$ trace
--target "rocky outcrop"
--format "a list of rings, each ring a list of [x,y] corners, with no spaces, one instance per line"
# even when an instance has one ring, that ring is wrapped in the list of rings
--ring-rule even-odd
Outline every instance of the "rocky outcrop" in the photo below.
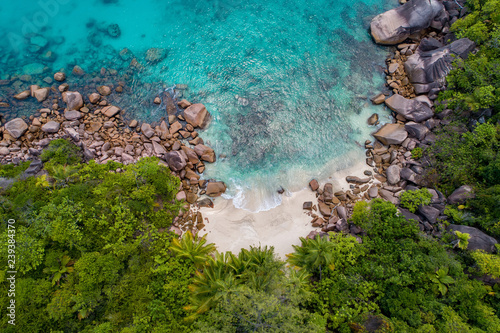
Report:
[[[466,58],[470,52],[474,50],[475,46],[474,42],[466,38],[459,39],[448,45],[444,46],[434,39],[424,39],[420,44],[415,53],[409,57],[405,63],[405,70],[411,83],[413,83],[418,94],[428,93],[431,89],[442,87],[445,83],[445,78],[452,68],[452,63],[457,57]]]
[[[371,33],[376,43],[386,45],[394,45],[402,42],[412,34],[430,26],[434,20],[444,20],[446,15],[442,3],[437,0],[410,0],[404,5],[388,11],[379,15],[372,19],[371,24]]]
[[[13,138],[17,139],[23,135],[26,131],[28,128],[28,126],[23,119],[19,118],[15,118],[5,124],[5,129]]]
[[[470,235],[469,243],[467,249],[470,250],[483,250],[487,252],[491,253],[495,251],[495,244],[498,244],[497,240],[492,237],[473,227],[461,225],[450,224],[447,230],[458,231],[462,233],[466,233]]]
[[[431,118],[434,114],[431,108],[427,104],[415,99],[408,99],[400,95],[396,94],[385,100],[385,104],[392,110],[404,117],[405,119],[414,121],[418,123],[426,120]]]
[[[210,182],[207,184],[206,193],[207,195],[211,197],[216,197],[222,195],[226,190],[226,185],[222,182]]]
[[[49,121],[41,127],[41,129],[43,132],[50,133],[56,133],[58,132],[60,127],[60,123],[55,121]]]
[[[179,171],[183,169],[186,165],[186,161],[184,159],[182,155],[179,151],[171,151],[165,155],[165,160],[170,168],[175,171]]]
[[[116,115],[121,111],[120,108],[110,105],[112,106],[107,106],[103,108],[101,112],[107,117],[111,118],[112,117]]]
[[[378,131],[372,135],[385,145],[400,144],[407,138],[408,134],[403,125],[397,124],[386,124]]]
[[[393,185],[397,184],[400,180],[400,172],[401,168],[397,165],[392,165],[388,167],[386,171],[387,178],[387,182],[392,185]]]
[[[79,111],[83,106],[84,105],[82,95],[78,92],[72,92],[68,91],[68,92],[63,93],[63,101],[65,101],[67,105],[67,110],[70,111],[74,110]]]
[[[468,185],[462,185],[453,192],[448,198],[448,203],[451,204],[463,204],[467,201],[465,200],[471,199],[475,197],[473,191],[472,187]]]
[[[209,113],[204,105],[199,103],[191,105],[185,110],[183,114],[186,121],[194,127],[205,128],[208,124],[211,118]]]
[[[206,161],[210,163],[214,163],[216,160],[215,153],[213,149],[202,144],[199,144],[194,147],[194,150],[201,160]]]
[[[413,122],[409,122],[405,124],[405,130],[408,132],[409,136],[417,139],[421,142],[425,137],[429,130],[427,127],[421,124]]]

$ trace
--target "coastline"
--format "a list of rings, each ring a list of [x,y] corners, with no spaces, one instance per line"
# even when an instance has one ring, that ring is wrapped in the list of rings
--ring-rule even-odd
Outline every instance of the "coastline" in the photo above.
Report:
[[[248,248],[252,246],[274,246],[276,254],[284,259],[286,254],[293,252],[293,245],[300,245],[300,237],[304,237],[318,229],[311,225],[311,212],[302,208],[303,202],[316,201],[316,193],[306,187],[287,196],[283,195],[282,204],[268,211],[252,212],[234,206],[232,199],[216,198],[214,202],[214,208],[201,208],[200,211],[206,219],[205,228],[200,231],[200,235],[206,234],[208,242],[215,243],[219,252],[230,251],[237,254],[242,248]],[[333,173],[329,178],[319,180],[319,184],[332,183],[335,191],[350,189],[345,177],[350,176],[363,176],[364,170],[370,169],[363,160],[349,167]]]

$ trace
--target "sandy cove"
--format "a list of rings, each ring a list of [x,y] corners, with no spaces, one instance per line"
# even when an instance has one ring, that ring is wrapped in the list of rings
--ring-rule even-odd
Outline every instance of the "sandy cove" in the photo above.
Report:
[[[252,246],[274,246],[276,252],[281,258],[285,258],[286,254],[293,252],[293,245],[300,245],[300,237],[306,237],[311,231],[318,230],[311,225],[310,212],[302,208],[304,202],[311,201],[316,202],[316,193],[307,187],[288,196],[283,196],[282,204],[270,210],[255,213],[235,207],[231,200],[224,199],[220,197],[215,199],[213,208],[201,208],[202,215],[209,220],[204,229],[200,231],[200,235],[206,234],[209,242],[215,243],[219,252],[230,251],[237,254],[242,248],[248,248]],[[365,170],[370,170],[364,160],[350,167],[336,172],[326,179],[321,180],[319,184],[332,183],[336,191],[350,189],[350,184],[345,180],[345,176],[355,176],[362,177]]]

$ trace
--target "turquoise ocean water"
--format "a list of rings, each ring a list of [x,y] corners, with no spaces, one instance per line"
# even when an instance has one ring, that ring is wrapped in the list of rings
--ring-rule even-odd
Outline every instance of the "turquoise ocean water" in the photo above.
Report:
[[[363,143],[374,129],[365,124],[370,113],[378,112],[384,120],[387,115],[383,109],[370,104],[368,98],[383,89],[383,66],[387,51],[371,42],[368,30],[370,20],[374,15],[397,5],[396,0],[307,0],[301,1],[185,0],[181,1],[159,0],[89,0],[30,0],[21,2],[1,3],[0,9],[0,78],[6,80],[41,67],[50,67],[49,74],[64,67],[69,72],[76,63],[87,72],[98,72],[101,67],[114,68],[119,72],[127,69],[131,59],[119,54],[126,47],[144,67],[143,71],[131,71],[131,95],[115,102],[130,113],[128,117],[154,121],[165,115],[164,109],[154,107],[150,102],[157,93],[166,87],[182,84],[188,88],[177,91],[190,101],[204,103],[213,116],[212,125],[200,135],[219,155],[218,162],[208,167],[203,177],[221,179],[229,185],[228,198],[233,198],[235,205],[254,211],[272,208],[280,203],[281,197],[276,191],[282,187],[288,191],[300,190],[312,177],[323,178],[364,158],[364,151],[356,142]],[[166,57],[157,64],[145,61],[146,50],[153,47],[164,49]],[[29,114],[30,109],[7,110],[10,115]],[[10,99],[5,87],[0,86],[0,97],[5,100]]]

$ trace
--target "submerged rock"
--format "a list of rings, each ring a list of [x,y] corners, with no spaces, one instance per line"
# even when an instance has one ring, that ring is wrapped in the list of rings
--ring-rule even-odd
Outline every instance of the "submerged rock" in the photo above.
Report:
[[[58,72],[54,74],[54,80],[55,80],[59,82],[64,81],[66,78],[66,74],[62,72]]]
[[[31,96],[31,94],[29,90],[26,90],[22,92],[15,95],[14,94],[14,98],[18,100],[22,100],[26,99]]]
[[[35,36],[30,38],[30,43],[39,47],[39,48],[43,48],[48,45],[48,40],[44,37],[39,35]]]
[[[110,24],[109,26],[108,24],[107,31],[108,35],[114,38],[116,38],[120,37],[121,33],[121,32],[120,28],[118,24]]]
[[[167,55],[167,50],[162,48],[151,48],[146,51],[146,57],[145,55],[146,61],[147,61],[154,64],[159,62],[163,60]]]
[[[45,69],[45,65],[38,63],[34,63],[30,64],[23,66],[23,73],[27,75],[38,75],[43,73]]]

